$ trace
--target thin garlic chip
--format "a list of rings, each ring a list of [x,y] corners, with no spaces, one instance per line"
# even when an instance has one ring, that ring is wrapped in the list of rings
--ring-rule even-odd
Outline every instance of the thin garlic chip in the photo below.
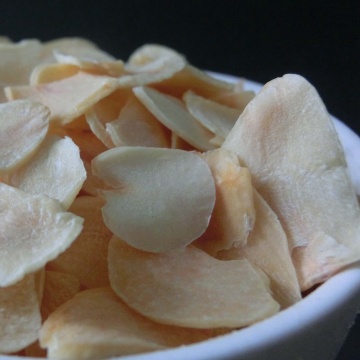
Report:
[[[50,120],[57,124],[64,125],[72,121],[87,111],[94,104],[114,91],[117,86],[117,80],[113,78],[105,76],[97,76],[82,72],[77,72],[74,76],[49,83],[32,86],[24,86],[6,87],[5,92],[8,100],[23,99],[28,99],[37,101],[49,107],[51,114]]]
[[[254,91],[249,90],[245,90],[244,85],[244,81],[239,79],[234,85],[233,91],[224,92],[218,95],[211,98],[211,100],[229,107],[237,109],[242,112],[247,105],[255,96]]]
[[[67,136],[69,136],[80,149],[80,156],[83,162],[84,167],[86,171],[86,178],[80,193],[94,196],[98,196],[98,189],[103,188],[103,182],[92,174],[91,165],[92,158],[109,149],[90,131],[91,130],[86,131],[78,129],[68,129],[67,127],[66,132]]]
[[[269,82],[249,104],[244,111],[222,146],[238,155],[245,166],[250,169],[255,186],[278,216],[287,235],[294,259],[298,276],[303,290],[325,280],[343,267],[360,259],[360,211],[356,195],[348,175],[344,153],[331,120],[324,105],[314,87],[299,75],[290,74]]]
[[[246,245],[234,247],[229,250],[225,250],[218,253],[218,258],[225,260],[247,259],[263,270],[269,276],[271,288],[275,300],[280,303],[281,307],[285,308],[301,300],[300,286],[297,279],[296,272],[291,257],[286,236],[284,231],[276,215],[262,197],[254,190],[253,195],[256,213],[256,220],[254,228],[250,233]],[[216,242],[218,240],[212,239]]]
[[[69,137],[63,139],[54,135],[49,135],[43,142],[35,155],[23,166],[19,169],[11,173],[8,177],[8,184],[31,194],[42,194],[57,200],[63,205],[64,209],[68,209],[79,192],[86,178],[86,172],[79,153],[79,149]]]
[[[115,146],[137,146],[160,147],[170,147],[170,138],[169,133],[166,129],[144,106],[134,95],[130,96],[124,107],[122,108],[118,118],[106,124],[106,130],[110,136]]]
[[[78,57],[64,53],[59,52],[55,50],[54,55],[57,61],[61,64],[66,64],[75,66],[82,70],[93,74],[100,75],[106,75],[110,76],[117,77],[121,76],[124,72],[124,64],[121,60],[101,62],[85,58]]]
[[[40,343],[42,347],[47,348],[49,358],[74,360],[89,359],[101,359],[116,356],[122,356],[159,350],[190,344],[208,339],[212,335],[210,330],[199,330],[168,326],[153,322],[132,310],[118,298],[110,288],[98,288],[83,291],[57,309],[45,322],[40,332]]]
[[[197,95],[191,91],[185,93],[183,98],[187,108],[191,115],[210,131],[222,138],[225,139],[237,120],[241,113],[241,111],[215,102]]]
[[[276,313],[279,309],[278,303],[272,298],[267,277],[246,260],[224,261],[216,259],[193,246],[183,247],[159,254],[153,254],[133,248],[118,238],[113,237],[109,245],[109,272],[111,287],[129,306],[145,316],[160,323],[196,328],[237,328],[252,324]]]
[[[131,89],[123,89],[121,88],[116,90],[107,96],[96,103],[93,107],[97,115],[101,120],[102,123],[105,124],[118,118],[121,110],[125,105],[132,93]]]
[[[125,65],[125,69],[129,74],[119,77],[119,87],[130,87],[146,85],[157,83],[170,78],[183,69],[186,64],[186,60],[183,56],[171,49],[160,45],[145,45],[135,51],[129,58],[129,59]]]
[[[115,147],[115,146],[110,135],[106,130],[106,125],[98,115],[94,108],[90,108],[85,114],[86,120],[91,130],[97,137],[107,148],[111,148]]]
[[[132,92],[128,89],[118,89],[112,93],[108,96],[102,99],[92,106],[85,114],[86,120],[91,130],[98,139],[102,141],[107,148],[111,148],[116,147],[109,133],[106,129],[107,123],[116,120],[119,116],[121,110],[125,105]]]
[[[42,195],[31,195],[10,186],[0,183],[0,221],[1,225],[0,238],[0,286],[9,286],[20,280],[27,274],[40,269],[50,260],[54,259],[62,252],[69,247],[82,230],[82,219],[68,212],[65,212],[59,202]]]
[[[175,62],[176,59],[180,61],[181,60],[184,64],[187,62],[185,57],[176,51],[168,47],[160,45],[152,44],[147,44],[140,47],[133,52],[130,56],[126,64],[127,71],[132,72],[138,72],[156,70],[159,68],[158,63],[162,63],[163,59],[171,59]]]
[[[175,98],[148,87],[136,87],[133,92],[142,103],[156,118],[168,128],[182,138],[199,150],[204,151],[210,150],[216,148],[211,142],[211,140],[214,136],[214,134],[208,130],[195,119],[192,116],[187,110],[185,106],[182,102]]]
[[[41,57],[42,46],[39,40],[23,40],[17,43],[7,42],[0,42],[0,103],[6,101],[6,97],[3,93],[3,88],[6,86],[14,86],[26,84],[28,83],[31,72],[34,67],[39,64]]]
[[[73,76],[77,74],[80,70],[77,66],[66,64],[60,64],[57,63],[53,64],[44,64],[36,66],[31,73],[29,81],[30,85],[36,85],[54,82],[55,81],[59,81]]]
[[[55,259],[47,264],[47,269],[64,272],[69,274],[78,278],[83,288],[91,288],[109,286],[107,257],[108,251],[108,245],[112,234],[103,222],[101,209],[104,204],[104,200],[99,197],[87,196],[78,196],[75,200],[70,209],[70,211],[84,219],[83,229],[81,233],[68,249],[61,254]]]
[[[90,61],[99,62],[106,62],[115,60],[113,56],[98,48],[96,44],[86,39],[77,37],[69,37],[65,38],[61,38],[45,42],[42,47],[42,63],[52,63],[56,62],[55,53],[62,53],[76,57],[82,59]]]
[[[217,79],[203,71],[187,63],[182,70],[177,72],[171,77],[160,82],[151,85],[160,91],[176,97],[181,98],[186,91],[190,90],[200,96],[207,98],[216,98],[228,93],[234,91],[234,84],[218,79]]]
[[[24,279],[9,287],[0,287],[0,322],[1,326],[0,335],[0,354],[13,353],[21,350],[35,341],[36,341],[41,325],[41,317],[39,307],[38,292],[37,294],[34,275],[27,275]]]
[[[138,147],[119,147],[105,152],[96,157],[92,163],[93,173],[106,183],[112,189],[101,192],[107,203],[102,210],[105,223],[111,231],[136,248],[152,252],[159,252],[187,245],[202,234],[208,225],[215,201],[215,190],[214,181],[210,170],[205,161],[195,154],[181,150],[160,148]]]
[[[216,149],[203,154],[202,157],[208,164],[212,172],[215,181],[216,189],[216,200],[214,210],[208,227],[202,236],[196,240],[196,245],[208,253],[215,256],[219,250],[230,249],[235,246],[238,247],[245,245],[249,234],[253,228],[256,216],[253,197],[253,189],[251,181],[251,175],[248,169],[240,166],[237,156],[235,154],[223,149]]]
[[[21,100],[0,104],[0,175],[15,169],[25,163],[34,153],[44,139],[48,130],[49,124],[49,110],[41,104],[26,100]]]
[[[75,296],[80,290],[80,283],[77,277],[71,274],[66,273],[57,271],[46,271],[45,274],[44,292],[40,310],[41,310],[42,321],[45,321],[51,313],[55,311],[58,307]]]

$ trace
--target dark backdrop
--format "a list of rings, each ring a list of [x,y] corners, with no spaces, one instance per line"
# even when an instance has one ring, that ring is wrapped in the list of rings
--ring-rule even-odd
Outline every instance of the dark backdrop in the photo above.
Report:
[[[360,30],[360,2],[356,0],[323,1],[303,0],[262,1],[258,0],[239,1],[213,0],[204,1],[168,0],[143,1],[139,0],[101,0],[97,2],[76,0],[26,1],[13,0],[0,2],[0,33],[6,34],[14,40],[33,37],[45,40],[63,36],[84,36],[94,41],[104,49],[124,60],[136,48],[144,43],[153,42],[171,46],[186,55],[190,61],[201,68],[243,76],[260,82],[264,82],[288,72],[298,73],[308,78],[318,89],[331,113],[343,120],[360,134],[359,80]]]
[[[190,62],[201,68],[246,77],[262,83],[289,72],[301,74],[316,86],[330,112],[360,134],[359,80],[360,28],[360,0],[323,1],[309,0],[266,1],[254,0],[242,1],[210,0],[206,1],[166,0],[145,1],[135,0],[101,0],[97,2],[73,0],[22,1],[14,0],[0,2],[0,34],[6,35],[16,41],[25,38],[38,38],[44,41],[65,36],[80,36],[89,38],[105,50],[120,58],[125,60],[133,50],[145,43],[160,43],[174,48],[187,56]],[[337,360],[360,359],[360,348],[358,341],[360,334],[360,325],[356,324],[349,336]]]

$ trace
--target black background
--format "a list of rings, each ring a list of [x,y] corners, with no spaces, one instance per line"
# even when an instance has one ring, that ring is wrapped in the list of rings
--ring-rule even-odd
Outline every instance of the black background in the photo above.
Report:
[[[44,41],[66,36],[81,36],[96,42],[101,48],[124,60],[138,47],[146,43],[156,43],[169,46],[186,55],[189,61],[200,68],[244,77],[263,83],[286,73],[298,73],[306,77],[318,90],[330,112],[360,135],[360,71],[360,1],[355,0],[325,1],[261,1],[257,0],[237,1],[214,1],[159,0],[149,1],[131,0],[115,1],[101,0],[97,2],[87,1],[14,1],[0,2],[0,34],[9,36],[14,42],[26,38],[37,38]],[[360,324],[355,324],[337,360],[350,360],[360,359]]]

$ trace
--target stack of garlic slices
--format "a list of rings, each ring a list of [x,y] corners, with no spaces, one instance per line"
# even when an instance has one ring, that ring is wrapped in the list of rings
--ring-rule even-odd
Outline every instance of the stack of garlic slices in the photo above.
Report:
[[[256,94],[244,88],[244,82],[231,83],[216,79],[188,63],[185,57],[173,50],[159,45],[145,45],[134,52],[126,62],[114,58],[83,38],[61,39],[43,43],[37,40],[25,40],[15,44],[3,36],[0,44],[0,353],[66,359],[99,359],[165,349],[198,342],[248,326],[269,317],[301,300],[303,294],[360,258],[360,212],[356,192],[349,176],[343,150],[327,110],[313,86],[300,75],[288,74],[270,81]]]

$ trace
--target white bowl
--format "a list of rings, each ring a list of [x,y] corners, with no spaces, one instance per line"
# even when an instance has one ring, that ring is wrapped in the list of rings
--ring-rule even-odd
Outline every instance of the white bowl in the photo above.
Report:
[[[330,360],[335,358],[355,318],[360,305],[360,263],[356,263],[331,278],[298,303],[268,319],[241,330],[203,342],[168,350],[118,358],[122,360],[226,360],[232,359],[249,360]],[[350,173],[358,194],[360,194],[360,138],[341,122],[334,118],[334,122],[345,151],[349,166]],[[261,85],[250,81],[246,81],[246,88],[258,91]],[[217,77],[232,81],[237,79],[228,75],[212,74]],[[0,356],[0,360],[13,360],[18,357]]]

